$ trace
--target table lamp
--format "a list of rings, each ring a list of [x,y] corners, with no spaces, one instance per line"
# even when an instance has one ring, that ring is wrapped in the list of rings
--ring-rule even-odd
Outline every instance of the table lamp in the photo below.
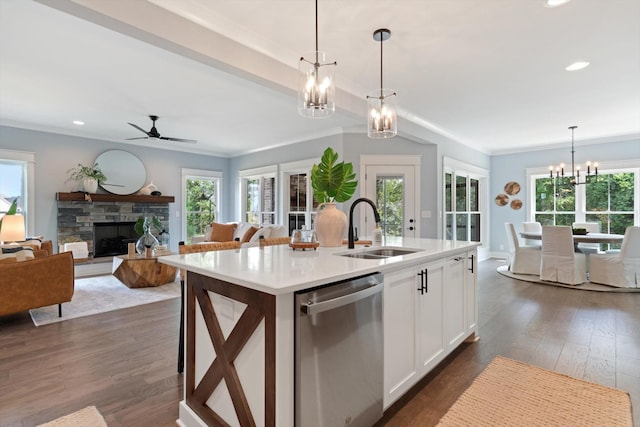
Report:
[[[5,215],[2,219],[2,225],[0,231],[0,241],[5,243],[23,241],[25,240],[25,228],[24,217],[20,214],[13,215]]]

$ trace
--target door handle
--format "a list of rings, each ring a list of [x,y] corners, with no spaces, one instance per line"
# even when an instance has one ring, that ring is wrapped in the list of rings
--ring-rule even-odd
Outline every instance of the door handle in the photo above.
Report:
[[[301,312],[308,315],[312,315],[340,307],[363,299],[375,294],[382,292],[383,284],[381,283],[374,284],[370,284],[370,286],[362,290],[326,301],[313,303],[314,302],[302,303],[300,307]]]
[[[409,229],[408,230],[412,231],[415,229],[413,228],[415,227],[411,226],[407,228]]]

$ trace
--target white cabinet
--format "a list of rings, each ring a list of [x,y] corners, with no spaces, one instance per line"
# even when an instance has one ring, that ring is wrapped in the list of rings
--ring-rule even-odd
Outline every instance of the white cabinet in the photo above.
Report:
[[[416,264],[399,270],[384,272],[384,381],[385,393],[383,401],[385,409],[406,392],[418,381],[439,363],[467,337],[476,330],[475,254],[474,259],[474,272],[470,271],[470,255],[476,251],[471,251],[446,258],[427,263]]]
[[[467,330],[465,320],[466,305],[465,296],[465,260],[466,258],[465,253],[447,258],[446,263],[446,269],[447,273],[444,285],[444,311],[445,315],[444,328],[444,334],[447,349],[452,349],[456,347],[465,339]]]
[[[466,257],[466,267],[465,274],[466,272],[465,284],[466,314],[467,337],[472,333],[477,335],[477,250],[467,252]]]

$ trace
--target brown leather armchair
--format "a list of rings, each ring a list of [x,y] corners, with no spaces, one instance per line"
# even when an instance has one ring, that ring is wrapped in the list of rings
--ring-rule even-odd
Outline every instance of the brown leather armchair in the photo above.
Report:
[[[50,305],[58,304],[58,313],[61,317],[61,303],[71,301],[74,291],[74,266],[72,254],[69,252],[52,255],[47,255],[51,249],[51,245],[43,245],[46,247],[35,251],[36,259],[20,262],[0,264],[0,316]]]

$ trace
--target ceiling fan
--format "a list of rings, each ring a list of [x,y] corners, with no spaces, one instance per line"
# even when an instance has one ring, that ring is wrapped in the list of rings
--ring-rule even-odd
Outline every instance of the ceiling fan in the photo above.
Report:
[[[196,140],[177,138],[169,137],[165,137],[160,135],[155,126],[155,122],[157,121],[159,117],[155,115],[149,115],[149,117],[152,121],[152,127],[148,132],[137,125],[132,123],[127,123],[147,135],[146,137],[131,138],[127,138],[127,140],[150,139],[157,139],[164,140],[181,142],[190,143],[196,143]]]

